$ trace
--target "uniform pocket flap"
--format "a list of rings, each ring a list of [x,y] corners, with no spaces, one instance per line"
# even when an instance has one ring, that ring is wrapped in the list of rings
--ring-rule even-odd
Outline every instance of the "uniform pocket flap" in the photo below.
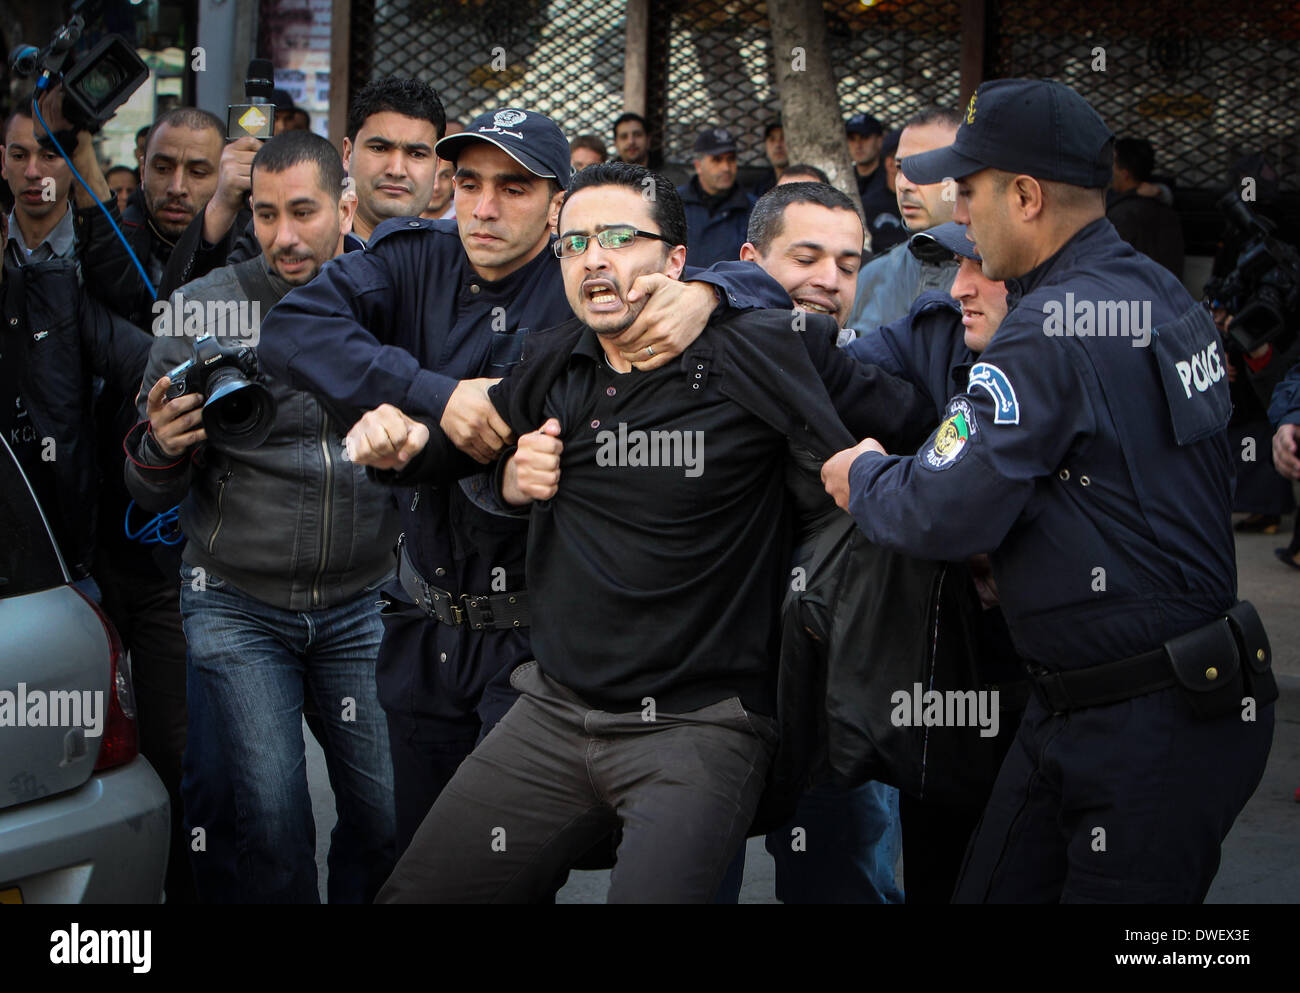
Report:
[[[1165,644],[1176,679],[1185,689],[1195,692],[1209,692],[1221,688],[1237,675],[1240,668],[1240,658],[1236,642],[1227,623],[1221,621],[1170,639]]]
[[[1152,336],[1152,349],[1158,366],[1177,445],[1184,446],[1202,440],[1225,428],[1232,412],[1222,341],[1208,314],[1199,306],[1193,306],[1176,321],[1158,328]]]
[[[1227,620],[1236,638],[1243,657],[1247,665],[1255,672],[1265,672],[1271,665],[1271,650],[1269,640],[1261,619],[1252,604],[1247,601],[1240,601],[1226,612]]]

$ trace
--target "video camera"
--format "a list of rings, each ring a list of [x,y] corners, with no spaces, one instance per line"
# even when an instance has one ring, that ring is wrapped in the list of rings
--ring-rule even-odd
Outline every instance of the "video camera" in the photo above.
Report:
[[[85,26],[79,11],[86,0],[75,0],[70,20],[56,32],[51,42],[43,49],[21,43],[11,51],[9,62],[11,72],[18,77],[28,78],[39,73],[36,89],[38,95],[63,83],[63,115],[76,129],[95,133],[148,77],[150,71],[131,46],[119,35],[108,35],[81,58],[74,60],[74,50]]]
[[[1206,302],[1223,307],[1233,318],[1228,330],[1230,342],[1249,353],[1270,342],[1279,351],[1286,351],[1294,341],[1300,328],[1300,255],[1295,248],[1274,236],[1274,223],[1254,213],[1232,189],[1215,204],[1231,225],[1248,238],[1231,272],[1205,284]]]
[[[171,381],[165,393],[168,401],[190,393],[205,394],[202,419],[206,436],[219,447],[234,450],[248,450],[260,446],[270,434],[278,407],[273,394],[261,380],[255,350],[245,345],[223,347],[210,335],[203,335],[194,341],[194,356],[169,371],[167,375]]]

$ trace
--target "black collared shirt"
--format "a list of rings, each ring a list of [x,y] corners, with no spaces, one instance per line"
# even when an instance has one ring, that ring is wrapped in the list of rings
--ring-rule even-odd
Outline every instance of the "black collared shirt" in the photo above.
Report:
[[[651,697],[657,712],[685,712],[737,695],[748,709],[772,714],[776,619],[785,585],[789,548],[784,481],[786,437],[719,391],[709,329],[677,361],[654,371],[618,374],[609,368],[595,332],[585,328],[564,369],[547,394],[544,413],[561,423],[561,480],[556,497],[533,507],[527,559],[528,586],[532,597],[532,646],[542,669],[593,706],[616,711],[645,710]]]
[[[271,375],[336,405],[356,408],[344,423],[385,402],[438,424],[449,396],[462,378],[501,377],[518,360],[526,341],[540,330],[572,320],[559,259],[548,249],[499,281],[487,281],[474,271],[461,243],[455,221],[404,218],[385,221],[372,234],[363,252],[352,252],[328,262],[311,282],[292,291],[263,318],[259,357]],[[521,590],[526,524],[492,516],[476,507],[459,485],[432,483],[398,497],[411,562],[426,581],[455,596]],[[501,671],[532,659],[527,628],[493,631],[437,623],[430,637],[440,664],[444,658],[464,672]],[[448,701],[437,669],[405,655],[385,656],[379,672],[380,701],[391,710],[442,717],[461,704]],[[734,263],[689,276],[722,289],[729,305],[738,309],[770,305],[781,287],[751,263]]]

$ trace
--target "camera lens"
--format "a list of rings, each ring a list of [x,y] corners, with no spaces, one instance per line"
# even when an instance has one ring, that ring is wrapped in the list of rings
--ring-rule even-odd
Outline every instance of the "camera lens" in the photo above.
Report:
[[[88,104],[98,107],[110,98],[126,78],[122,68],[109,60],[104,59],[78,80],[78,89]]]
[[[204,429],[209,439],[221,447],[234,450],[244,450],[257,447],[263,443],[270,432],[276,414],[276,400],[264,384],[248,379],[236,366],[222,366],[212,372],[207,381],[207,399],[204,405],[203,418]]]

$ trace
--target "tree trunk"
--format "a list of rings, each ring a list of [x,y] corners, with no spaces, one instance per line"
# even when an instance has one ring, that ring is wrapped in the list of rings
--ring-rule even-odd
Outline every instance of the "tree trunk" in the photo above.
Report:
[[[790,162],[815,165],[826,172],[832,184],[850,197],[862,212],[855,171],[849,155],[834,75],[829,60],[822,0],[766,0],[773,42],[773,59],[781,102],[785,140]]]

